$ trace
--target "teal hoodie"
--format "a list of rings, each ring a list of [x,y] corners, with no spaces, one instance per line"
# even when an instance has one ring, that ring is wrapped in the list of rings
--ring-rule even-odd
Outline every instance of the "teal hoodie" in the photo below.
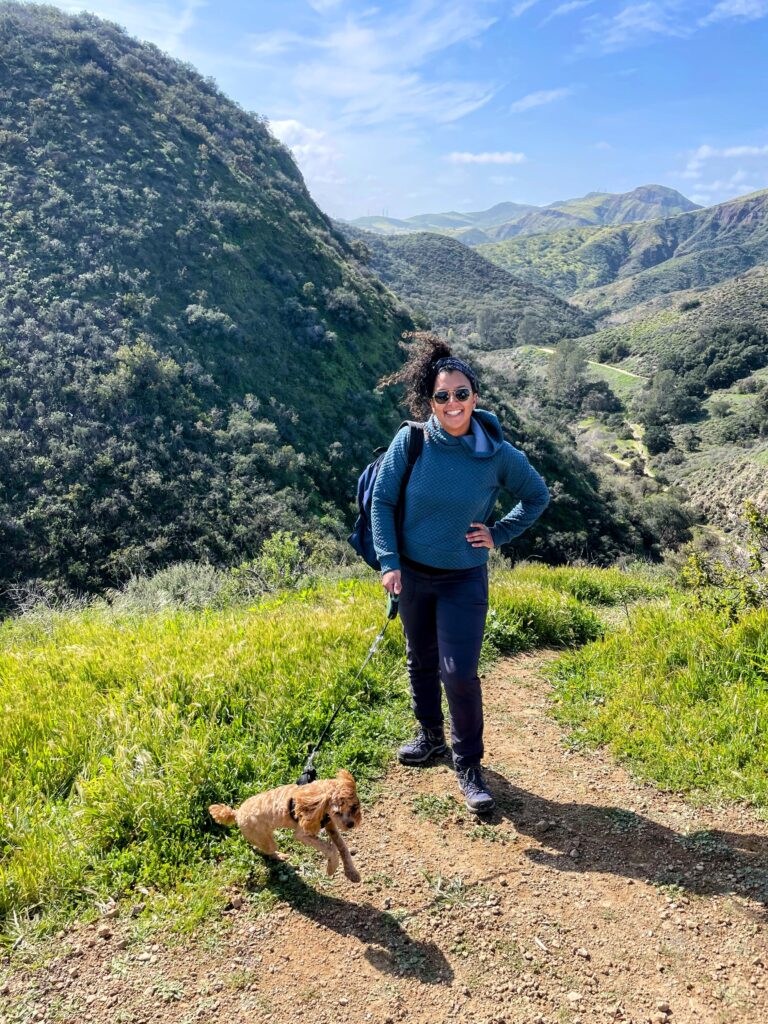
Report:
[[[372,509],[372,535],[382,573],[400,568],[400,554],[416,562],[438,568],[453,569],[470,568],[487,562],[488,548],[472,548],[465,536],[472,522],[486,523],[494,508],[500,488],[506,488],[519,502],[489,529],[496,548],[520,535],[538,519],[549,502],[549,494],[543,479],[530,465],[525,455],[504,439],[498,418],[488,411],[476,409],[472,418],[472,432],[459,438],[448,434],[433,415],[426,423],[424,448],[412,471],[405,497],[402,545],[399,551],[395,526],[395,511],[407,462],[409,427],[402,427],[390,445],[379,470],[373,494]]]

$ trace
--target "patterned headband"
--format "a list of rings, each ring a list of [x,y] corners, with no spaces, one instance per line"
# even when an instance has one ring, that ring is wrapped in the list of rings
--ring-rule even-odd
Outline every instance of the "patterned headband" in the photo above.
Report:
[[[475,393],[479,395],[479,383],[475,373],[467,363],[456,357],[450,356],[439,359],[434,365],[435,377],[443,370],[449,370],[459,372],[463,374],[468,378]]]

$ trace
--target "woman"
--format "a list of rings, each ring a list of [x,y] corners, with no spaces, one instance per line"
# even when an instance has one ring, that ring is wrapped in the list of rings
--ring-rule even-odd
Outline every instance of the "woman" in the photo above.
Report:
[[[522,452],[503,439],[500,423],[492,413],[477,409],[478,380],[470,366],[452,355],[449,347],[434,335],[419,335],[403,368],[383,383],[406,383],[406,403],[416,417],[431,412],[425,427],[424,446],[407,485],[400,536],[396,527],[396,508],[407,463],[409,427],[401,428],[391,444],[378,473],[372,504],[372,533],[386,591],[399,596],[399,608],[407,643],[407,660],[413,708],[420,730],[416,738],[399,749],[398,756],[402,764],[419,765],[446,750],[441,699],[441,679],[450,712],[453,762],[468,809],[479,814],[491,812],[495,803],[484,780],[480,765],[483,754],[483,711],[478,666],[488,604],[487,558],[489,550],[520,535],[539,518],[549,502],[548,488]],[[517,505],[491,527],[486,525],[502,486],[520,499]]]

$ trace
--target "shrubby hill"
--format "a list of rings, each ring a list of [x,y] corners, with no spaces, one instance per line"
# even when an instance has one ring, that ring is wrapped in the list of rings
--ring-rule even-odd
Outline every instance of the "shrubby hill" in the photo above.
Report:
[[[389,235],[426,230],[453,236],[470,246],[517,237],[560,231],[581,226],[621,224],[667,217],[700,208],[678,192],[665,186],[647,185],[622,194],[593,192],[582,197],[556,202],[544,207],[508,202],[500,203],[485,211],[461,213],[455,212],[416,215],[402,220],[381,216],[359,218],[351,222],[352,226],[380,234]]]
[[[482,348],[504,347],[519,341],[537,340],[547,344],[567,336],[587,333],[594,329],[593,322],[579,310],[545,289],[520,280],[457,241],[434,233],[423,232],[399,236],[381,237],[341,225],[350,237],[361,240],[370,252],[370,266],[393,291],[442,331],[452,330],[459,336]]]
[[[396,339],[411,321],[384,286],[358,264],[347,244],[313,203],[292,158],[259,117],[244,112],[192,69],[90,15],[69,17],[52,7],[0,4],[0,58],[3,70],[0,115],[0,201],[3,207],[0,292],[0,535],[4,580],[22,577],[60,578],[77,587],[99,587],[141,567],[189,557],[236,559],[277,526],[295,526],[351,490],[352,470],[390,430],[396,415],[393,399],[371,394],[376,381],[398,361]]]
[[[665,353],[684,346],[711,329],[736,324],[749,323],[768,331],[768,265],[760,265],[747,272],[710,287],[663,294],[626,310],[620,310],[601,320],[598,330],[582,339],[584,349],[602,361],[612,362],[621,361],[624,366],[646,373],[656,368]]]
[[[582,228],[479,247],[480,253],[507,270],[533,283],[550,288],[596,315],[628,308],[662,294],[695,287],[706,287],[734,276],[768,260],[768,190],[712,207],[651,222],[622,227]]]

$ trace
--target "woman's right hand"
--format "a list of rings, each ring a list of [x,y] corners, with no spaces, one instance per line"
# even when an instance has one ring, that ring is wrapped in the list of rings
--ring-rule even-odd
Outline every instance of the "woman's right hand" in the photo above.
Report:
[[[401,576],[400,570],[393,570],[383,574],[381,581],[384,588],[388,593],[395,595],[399,595],[402,589]]]

